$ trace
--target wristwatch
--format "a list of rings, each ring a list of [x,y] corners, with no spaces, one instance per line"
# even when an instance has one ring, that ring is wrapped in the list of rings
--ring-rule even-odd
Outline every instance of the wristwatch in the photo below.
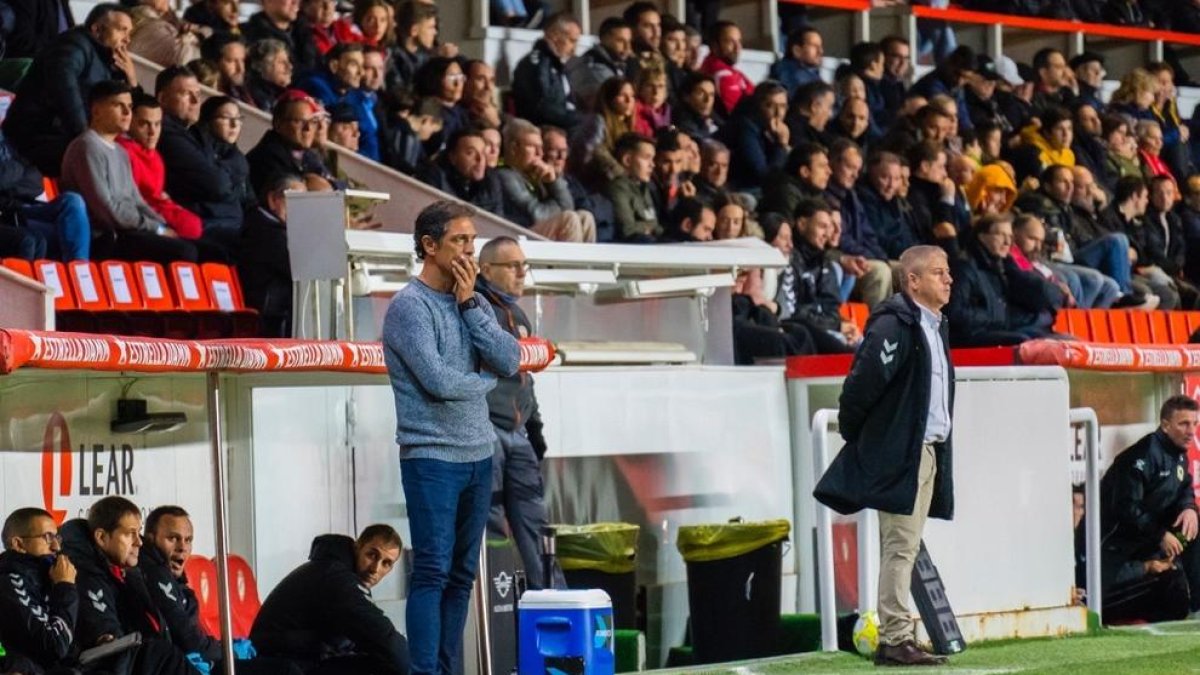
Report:
[[[477,297],[473,296],[457,305],[461,315],[471,309],[479,307]]]

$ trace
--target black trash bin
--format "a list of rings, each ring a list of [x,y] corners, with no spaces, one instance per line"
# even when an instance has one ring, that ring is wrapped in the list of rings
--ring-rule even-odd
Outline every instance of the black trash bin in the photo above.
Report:
[[[776,653],[780,630],[782,558],[782,547],[790,532],[790,523],[783,519],[759,522],[740,522],[680,527],[677,546],[687,565],[688,591],[693,652],[697,664],[713,663],[768,656]]]
[[[639,526],[625,523],[597,523],[586,525],[555,525],[557,557],[568,586],[573,589],[601,589],[607,592],[612,602],[614,626],[618,629],[637,629],[636,545],[639,532]]]

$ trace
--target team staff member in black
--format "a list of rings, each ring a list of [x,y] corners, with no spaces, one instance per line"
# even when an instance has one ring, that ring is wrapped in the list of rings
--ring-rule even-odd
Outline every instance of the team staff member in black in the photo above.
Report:
[[[78,571],[79,616],[74,645],[79,650],[89,649],[134,632],[141,633],[142,642],[140,646],[106,658],[96,665],[97,669],[120,675],[195,675],[196,670],[172,643],[166,622],[155,606],[143,577],[137,566],[141,545],[141,513],[136,504],[121,496],[107,496],[90,506],[86,519],[69,520],[62,528],[64,551],[69,554]]]
[[[903,290],[874,309],[863,341],[857,351],[839,401],[839,426],[846,443],[816,487],[815,498],[844,515],[866,508],[878,509],[881,544],[878,612],[880,621],[880,643],[875,658],[876,665],[940,665],[946,659],[926,653],[916,645],[909,607],[912,571],[927,516],[949,519],[953,516],[953,497],[950,434],[954,379],[948,348],[948,323],[941,311],[949,301],[952,281],[946,252],[935,246],[915,246],[901,253]]]
[[[1200,415],[1200,404],[1186,395],[1176,395],[1167,399],[1160,410],[1160,427],[1118,455],[1101,482],[1102,563],[1104,614],[1106,621],[1119,618],[1110,615],[1108,599],[1111,591],[1149,577],[1157,577],[1181,567],[1191,589],[1189,608],[1192,613],[1200,609],[1200,549],[1194,542],[1198,533],[1197,507],[1188,465],[1186,446],[1195,433]],[[1163,616],[1140,616],[1139,619],[1168,618]]]
[[[257,650],[264,656],[291,659],[309,673],[328,675],[406,675],[410,672],[408,641],[395,628],[391,621],[372,600],[371,589],[391,572],[401,553],[402,543],[399,534],[389,525],[377,524],[366,527],[356,540],[344,535],[326,534],[314,539],[308,560],[282,580],[265,599],[251,631],[251,638]]]
[[[521,556],[531,590],[542,588],[544,579],[540,550],[540,532],[547,522],[540,462],[547,450],[532,375],[519,372],[511,377],[498,377],[496,386],[487,396],[490,417],[501,446],[493,457],[493,488],[489,531],[503,536],[505,519]],[[525,313],[517,303],[524,290],[526,260],[517,239],[500,235],[484,245],[479,253],[480,272],[475,289],[492,304],[499,326],[517,339],[532,335],[532,327]],[[558,588],[566,587],[561,571],[555,567],[553,585]]]
[[[214,673],[223,672],[223,652],[221,640],[208,635],[201,626],[199,619],[200,604],[185,574],[185,567],[192,554],[194,529],[188,513],[183,507],[167,505],[156,508],[146,517],[144,543],[140,550],[138,567],[145,578],[154,602],[164,618],[173,643],[186,654],[194,654],[209,664]],[[233,643],[237,673],[281,673],[287,675],[299,675],[300,670],[287,661],[275,659],[254,659],[254,648],[248,639],[236,639]]]
[[[5,551],[0,556],[0,636],[11,660],[28,659],[44,669],[51,671],[69,656],[79,606],[75,584],[76,571],[69,558],[61,552],[61,541],[56,523],[50,513],[40,508],[19,508],[7,517],[0,533]],[[14,671],[23,672],[18,665]]]

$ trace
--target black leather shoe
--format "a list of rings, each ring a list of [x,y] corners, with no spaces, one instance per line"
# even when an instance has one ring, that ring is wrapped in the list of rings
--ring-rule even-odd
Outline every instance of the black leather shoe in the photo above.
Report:
[[[896,646],[880,644],[877,650],[874,661],[876,666],[934,666],[945,665],[947,661],[946,657],[930,654],[917,647],[914,641],[908,640]]]

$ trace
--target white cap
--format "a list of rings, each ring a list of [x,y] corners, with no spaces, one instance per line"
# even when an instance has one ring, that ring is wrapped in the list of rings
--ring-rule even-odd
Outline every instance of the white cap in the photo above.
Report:
[[[996,64],[995,71],[1012,86],[1019,86],[1025,83],[1020,75],[1015,61],[1003,54]]]

